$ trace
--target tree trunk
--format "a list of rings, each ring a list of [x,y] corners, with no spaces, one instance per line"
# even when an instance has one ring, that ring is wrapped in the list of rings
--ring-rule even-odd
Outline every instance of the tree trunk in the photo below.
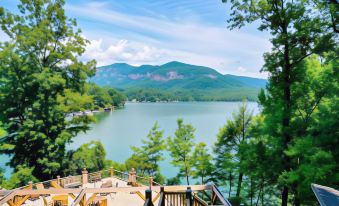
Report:
[[[259,202],[261,195],[263,187],[263,184],[261,184],[258,195],[256,203],[256,206],[260,205],[259,204]]]
[[[230,172],[229,179],[229,195],[228,195],[230,199],[231,194],[232,184],[232,175]]]
[[[264,196],[265,192],[264,187],[264,182],[263,184],[261,198],[261,200],[262,206],[264,206]]]
[[[237,188],[236,197],[239,197],[240,195],[242,183],[243,177],[243,173],[239,173],[238,180]]]
[[[285,171],[289,171],[290,169],[290,158],[285,154],[285,150],[287,149],[289,144],[291,140],[291,136],[289,132],[291,113],[291,88],[290,75],[291,69],[289,49],[288,34],[287,29],[287,25],[283,25],[283,34],[285,35],[284,54],[284,66],[282,70],[283,80],[283,103],[284,101],[283,110],[282,127],[283,147],[281,153],[282,151],[283,159],[283,167]],[[283,187],[282,196],[282,206],[287,206],[288,202],[288,188],[286,185]]]
[[[293,205],[296,206],[300,206],[300,198],[298,192],[295,192],[294,195],[294,200],[292,201],[294,201]]]
[[[286,186],[283,187],[282,196],[282,204],[280,205],[284,206],[287,206],[288,202],[288,187]]]
[[[253,181],[251,176],[250,181],[250,205],[252,206],[253,204]]]

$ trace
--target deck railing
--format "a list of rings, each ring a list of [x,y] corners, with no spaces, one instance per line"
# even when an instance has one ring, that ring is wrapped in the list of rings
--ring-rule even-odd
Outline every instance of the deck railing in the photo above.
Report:
[[[17,205],[23,204],[26,200],[44,198],[44,202],[46,196],[55,195],[60,195],[69,194],[74,200],[72,206],[79,204],[85,205],[82,201],[83,196],[87,194],[111,194],[121,192],[138,195],[133,198],[142,198],[144,202],[144,206],[152,206],[156,205],[161,206],[197,206],[216,205],[231,206],[231,204],[225,199],[217,188],[213,185],[172,186],[162,186],[158,183],[154,181],[152,177],[147,177],[137,176],[135,170],[133,169],[129,172],[122,172],[111,168],[106,170],[90,173],[89,174],[85,168],[82,172],[82,175],[72,176],[54,179],[42,182],[34,183],[31,182],[26,186],[10,190],[0,191],[0,205],[7,203],[8,205],[12,205],[11,201],[18,200],[20,204],[14,204]],[[102,182],[103,179],[112,177],[126,182],[131,186],[125,187],[118,187],[111,185],[107,187],[103,187],[103,183],[99,183],[100,187],[88,188],[86,185],[91,183]],[[156,195],[152,200],[152,194]]]

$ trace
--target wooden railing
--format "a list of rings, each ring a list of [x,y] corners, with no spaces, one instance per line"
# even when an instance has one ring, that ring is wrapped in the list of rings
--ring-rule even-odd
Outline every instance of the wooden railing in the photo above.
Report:
[[[66,194],[71,194],[74,201],[79,201],[86,194],[99,194],[106,193],[106,194],[123,192],[126,193],[134,194],[141,191],[145,191],[145,201],[144,206],[153,206],[157,201],[159,206],[197,206],[216,205],[231,206],[231,204],[225,199],[221,195],[214,185],[193,185],[191,186],[153,186],[152,190],[148,187],[122,187],[118,188],[114,187],[106,188],[66,188],[34,189],[18,190],[0,191],[0,196],[4,196],[0,201],[0,205],[7,203],[10,200],[17,196],[23,197],[24,196],[30,197],[33,196],[55,195]],[[199,191],[203,194],[208,194],[208,191],[212,196],[205,195],[207,196],[203,198],[198,196]],[[159,194],[154,198],[152,200],[152,192]],[[77,204],[71,204],[75,206]],[[137,196],[133,196],[134,198]]]
[[[88,173],[84,168],[82,175],[65,177],[37,183],[33,183],[31,182],[26,186],[12,190],[8,190],[0,191],[0,206],[6,203],[11,206],[18,206],[24,204],[26,200],[43,198],[44,202],[46,202],[46,196],[54,195],[62,195],[67,194],[74,200],[72,206],[80,205],[85,206],[85,202],[90,202],[91,198],[88,200],[84,200],[87,194],[94,198],[96,194],[113,194],[121,192],[133,194],[137,194],[137,196],[131,196],[131,198],[138,198],[138,195],[144,202],[144,206],[199,206],[216,205],[231,206],[231,204],[225,199],[217,188],[213,185],[172,186],[162,186],[158,183],[154,182],[152,177],[143,177],[137,176],[134,169],[128,173],[115,170],[111,167],[110,169],[92,173]],[[95,187],[96,182],[106,178],[113,178],[111,177],[130,183],[128,187],[116,187],[112,186],[106,187],[102,187],[103,183],[99,184],[100,188]],[[87,188],[86,184],[94,183],[94,188]],[[156,196],[152,198],[152,193]]]

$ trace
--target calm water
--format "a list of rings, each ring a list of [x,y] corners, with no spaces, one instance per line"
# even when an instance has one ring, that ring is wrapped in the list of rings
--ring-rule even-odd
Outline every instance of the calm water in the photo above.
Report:
[[[78,147],[82,144],[94,140],[100,140],[105,147],[107,154],[107,158],[122,163],[130,156],[132,152],[130,148],[131,145],[138,146],[141,144],[141,139],[145,138],[155,122],[158,122],[159,126],[164,132],[164,137],[172,136],[177,126],[176,123],[177,118],[183,118],[185,123],[191,123],[196,129],[196,141],[204,141],[207,145],[212,146],[216,139],[216,136],[219,130],[239,107],[240,102],[180,102],[176,103],[127,103],[124,109],[113,111],[115,112],[104,112],[96,114],[97,122],[92,125],[92,129],[86,133],[79,134],[69,148],[74,149]],[[167,153],[166,158],[161,164],[161,172],[167,177],[172,177],[176,175],[177,170],[170,165],[170,159]],[[250,109],[257,113],[258,109],[257,103],[248,103]],[[3,166],[8,158],[4,156],[0,156],[0,166]],[[6,176],[9,176],[11,170],[6,168]]]
[[[127,103],[125,108],[110,113],[106,112],[97,114],[98,121],[93,126],[91,130],[85,134],[80,134],[75,138],[71,148],[76,148],[82,144],[94,140],[100,140],[105,146],[107,153],[107,158],[122,163],[130,156],[132,152],[130,148],[131,145],[140,146],[142,138],[146,138],[149,131],[156,121],[164,132],[164,137],[173,136],[174,132],[177,127],[176,120],[183,117],[185,123],[191,123],[196,129],[196,142],[203,141],[211,147],[216,140],[216,136],[220,128],[232,117],[232,113],[238,109],[240,102],[179,102],[177,103]],[[169,165],[170,159],[166,153],[167,158],[161,164],[161,172],[167,177],[175,176],[177,170]],[[257,103],[248,103],[250,109],[257,113],[258,109]]]

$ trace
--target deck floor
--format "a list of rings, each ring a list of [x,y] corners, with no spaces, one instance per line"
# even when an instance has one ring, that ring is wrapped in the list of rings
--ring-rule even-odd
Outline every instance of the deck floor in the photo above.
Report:
[[[107,206],[136,206],[140,205],[141,206],[144,204],[144,200],[137,194],[135,193],[123,192],[119,192],[117,193],[113,193],[105,195],[106,194],[98,194],[97,196],[101,198],[102,199],[107,199]],[[115,177],[111,177],[109,178],[105,178],[100,181],[93,183],[89,183],[82,186],[82,188],[100,188],[102,184],[108,181],[112,181],[112,183],[113,187],[114,187],[118,186],[119,188],[124,187],[132,187],[128,185],[127,186],[127,182],[116,178]],[[42,196],[38,199],[33,201],[29,200],[25,200],[24,206],[44,206],[44,202]],[[50,206],[51,206],[53,201],[52,198],[60,195],[52,195],[45,197],[45,198]],[[72,204],[74,200],[71,196],[68,196],[68,205],[72,205]],[[89,199],[92,195],[91,193],[87,193],[85,198]],[[156,195],[154,191],[152,195],[154,199]],[[145,195],[145,191],[141,191],[140,190],[141,194]],[[76,196],[79,194],[73,194]],[[8,203],[4,205],[8,206]]]

